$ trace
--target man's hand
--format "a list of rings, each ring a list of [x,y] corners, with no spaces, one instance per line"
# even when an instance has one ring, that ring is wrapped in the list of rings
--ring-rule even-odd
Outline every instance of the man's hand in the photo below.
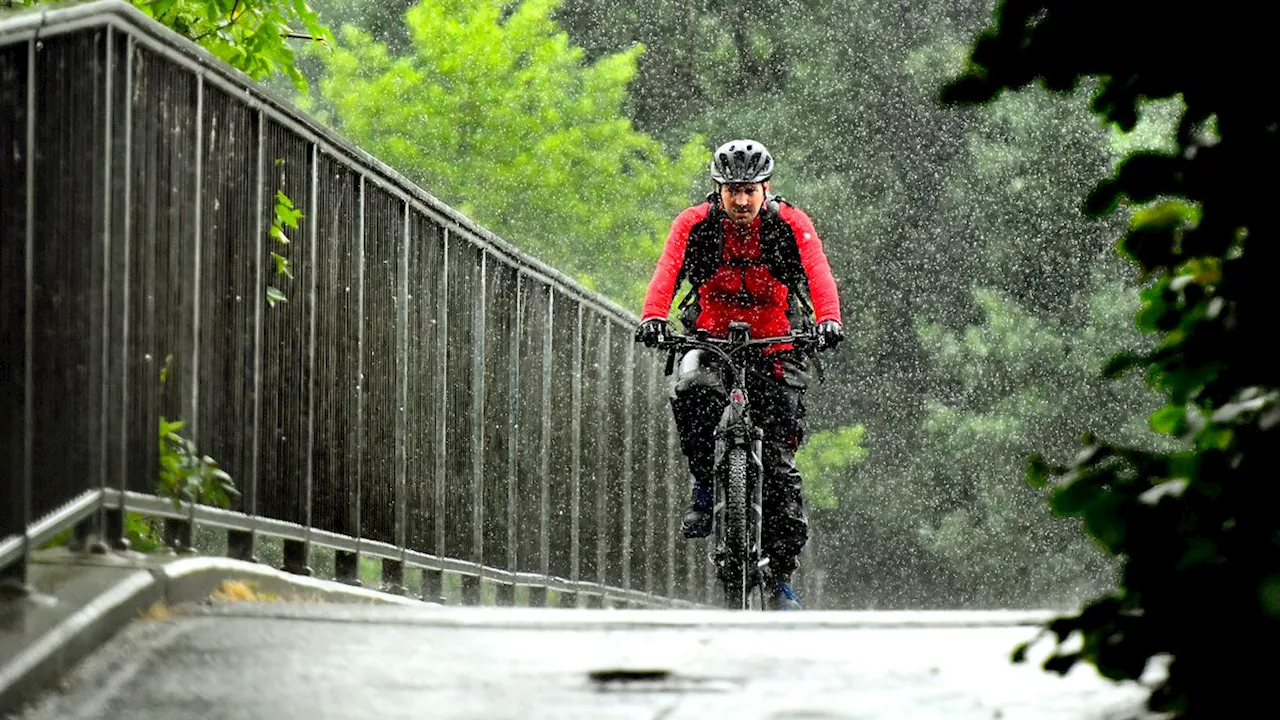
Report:
[[[667,320],[657,318],[644,321],[638,326],[635,335],[636,342],[643,342],[648,348],[656,347],[658,343],[667,339],[669,334]]]
[[[816,331],[818,340],[818,345],[819,349],[834,349],[844,338],[842,327],[838,321],[834,320],[825,320],[817,325]]]

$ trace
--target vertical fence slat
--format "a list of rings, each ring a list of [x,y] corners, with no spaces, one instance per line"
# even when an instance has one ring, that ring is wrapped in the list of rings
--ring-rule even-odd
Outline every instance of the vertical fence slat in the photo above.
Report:
[[[442,552],[452,557],[478,560],[480,530],[477,526],[480,510],[477,505],[480,453],[483,437],[477,437],[477,411],[482,408],[482,400],[475,395],[481,392],[475,355],[482,350],[483,339],[476,336],[479,311],[483,251],[470,243],[450,241],[447,254],[449,278],[447,291],[448,319],[448,341],[444,349],[447,365],[446,455],[447,475],[443,478],[447,497],[446,542]]]
[[[515,386],[518,381],[518,346],[514,333],[518,327],[519,276],[513,268],[491,255],[487,255],[483,286],[477,289],[484,294],[482,379],[483,401],[480,414],[484,438],[482,453],[482,481],[483,563],[492,568],[510,568],[513,562],[512,525],[509,521],[513,511],[514,475],[513,457],[517,444],[512,436],[517,432]]]
[[[313,495],[311,505],[312,527],[360,538],[364,535],[362,523],[362,445],[366,394],[362,385],[364,296],[365,178],[328,154],[320,154],[318,163],[317,214],[313,219],[317,241],[315,274],[317,286],[314,415],[315,419],[312,459]],[[285,246],[272,242],[274,252],[291,256],[293,245]],[[273,282],[290,283],[289,279],[273,269]]]
[[[238,547],[229,547],[229,553],[246,560],[256,559],[254,549],[255,541],[253,520],[258,514],[260,455],[262,424],[264,312],[266,304],[266,247],[267,235],[264,208],[265,177],[264,156],[266,121],[264,112],[260,109],[254,115],[254,127],[255,143],[253,181],[253,216],[251,238],[252,258],[249,283],[252,308],[251,373],[248,390],[251,394],[251,399],[246,408],[243,423],[247,437],[246,450],[247,456],[242,464],[246,471],[240,482],[241,495],[237,500],[237,507],[251,517],[250,531],[240,542]]]
[[[408,543],[407,444],[409,349],[409,265],[410,213],[409,202],[403,202],[401,241],[399,245],[396,294],[396,359],[398,371],[396,375],[395,448],[394,468],[396,485],[395,492],[395,543],[402,551],[402,559]]]
[[[676,491],[683,484],[678,481],[682,459],[680,455],[678,437],[673,422],[668,422],[666,437],[667,472],[664,477],[666,488],[665,498],[666,556],[667,560],[666,593],[669,597],[682,597],[682,587],[678,582],[681,563],[677,550],[677,513],[680,506]]]
[[[630,460],[629,440],[625,431],[632,388],[627,355],[629,337],[623,333],[621,324],[609,319],[603,341],[604,352],[608,359],[606,401],[603,407],[603,446],[607,449],[602,463],[603,477],[600,485],[605,498],[602,508],[601,520],[605,542],[603,577],[608,586],[628,587],[629,571],[626,549],[629,543],[630,522],[628,512]]]
[[[305,461],[303,508],[304,517],[303,522],[307,539],[302,546],[286,544],[285,568],[291,572],[310,575],[309,559],[315,490],[315,439],[316,416],[315,412],[317,388],[316,365],[318,312],[319,242],[318,236],[319,148],[317,143],[308,143],[309,150],[309,180],[307,196],[307,216],[313,220],[306,224],[310,270],[308,274],[308,320],[306,338],[306,383],[305,442],[303,450]],[[301,556],[294,557],[289,551],[290,547]]]
[[[200,375],[200,344],[202,277],[202,222],[203,200],[204,110],[205,90],[204,76],[201,72],[196,77],[196,96],[194,144],[194,196],[198,200],[192,204],[194,216],[191,235],[191,300],[189,361],[186,368],[188,376],[186,392],[187,402],[183,415],[190,420],[186,430],[194,437],[200,437],[199,397]]]
[[[406,243],[409,267],[407,309],[408,327],[408,357],[406,361],[407,386],[406,471],[408,500],[407,507],[407,544],[410,549],[434,554],[439,553],[443,521],[440,511],[441,493],[436,479],[442,478],[443,446],[442,418],[444,378],[441,372],[440,339],[445,329],[441,320],[445,305],[443,295],[445,231],[419,212],[410,211],[410,237]]]
[[[133,454],[130,450],[132,407],[132,373],[133,321],[132,300],[133,258],[135,251],[133,189],[133,148],[134,136],[133,113],[134,63],[134,39],[129,36],[124,45],[123,103],[123,148],[121,206],[120,298],[118,316],[120,325],[118,367],[113,376],[117,378],[120,386],[116,416],[117,430],[116,486],[122,494],[130,488],[129,478]],[[110,538],[117,546],[124,547],[127,543],[124,530],[123,508],[118,517],[120,521],[119,537]]]
[[[361,362],[358,378],[362,408],[358,425],[360,456],[360,519],[362,537],[388,544],[395,544],[397,378],[399,374],[397,343],[398,287],[404,211],[401,200],[376,184],[366,182],[362,206],[364,218],[362,272],[360,351]]]
[[[606,554],[608,546],[607,503],[608,419],[609,368],[608,323],[592,309],[583,308],[582,375],[582,408],[587,425],[580,437],[582,443],[579,506],[582,579],[602,583],[606,582]]]
[[[106,176],[110,194],[104,199],[107,204],[109,245],[105,271],[110,279],[110,292],[103,297],[109,308],[104,315],[104,331],[111,340],[105,349],[104,384],[104,488],[119,489],[124,486],[126,447],[123,442],[127,408],[127,378],[126,365],[128,312],[130,238],[127,233],[130,220],[129,191],[131,177],[130,138],[131,36],[112,28],[108,45],[109,111],[110,123],[107,163],[110,169]],[[125,535],[122,510],[108,510],[103,515],[103,539],[114,547],[122,547]]]
[[[546,531],[550,574],[560,578],[577,579],[577,530],[576,509],[578,447],[577,442],[580,394],[579,381],[579,350],[581,338],[579,306],[559,292],[552,291],[551,298],[553,336],[549,328],[547,340],[552,365],[549,386],[550,447],[548,473],[549,483]]]
[[[111,352],[114,341],[112,316],[113,270],[113,225],[112,212],[114,193],[112,178],[114,151],[113,141],[115,98],[114,85],[115,35],[113,27],[107,26],[102,56],[104,68],[102,171],[102,222],[101,245],[102,251],[101,278],[102,284],[100,326],[103,338],[100,350],[100,363],[98,381],[99,408],[98,469],[98,489],[103,492],[95,520],[98,533],[106,532],[105,493],[109,480],[109,466],[112,456],[110,449],[112,367]]]
[[[470,415],[471,467],[471,513],[470,522],[472,541],[470,559],[482,564],[485,560],[485,463],[488,441],[485,423],[486,393],[485,356],[488,350],[489,340],[486,333],[487,297],[486,286],[490,259],[488,253],[480,252],[478,267],[479,282],[470,285],[472,312],[470,328],[472,334],[469,349],[470,368],[472,387]]]
[[[311,228],[321,222],[313,208],[310,178],[312,157],[307,143],[273,119],[264,118],[263,186],[260,193],[265,210],[264,225],[269,225],[279,191],[289,198],[295,207],[306,209],[297,231],[290,229],[286,253],[291,260],[292,280],[271,275],[257,291],[265,294],[267,285],[277,283],[287,299],[263,310],[262,372],[259,444],[258,509],[262,515],[303,525],[309,521],[311,501],[307,494],[307,477],[313,472],[311,456],[312,439],[307,438],[312,424],[307,419],[313,414],[311,376],[314,369],[310,347],[314,276],[318,271]]]
[[[569,545],[570,549],[570,579],[576,581],[581,579],[581,507],[583,454],[582,447],[583,375],[584,315],[582,305],[575,303],[575,332],[572,347],[572,386],[570,492],[568,512],[570,516],[571,537]]]
[[[354,485],[344,495],[350,499],[352,510],[353,535],[359,540],[365,537],[364,493],[363,482],[366,414],[367,402],[365,335],[366,327],[365,301],[368,277],[368,246],[369,218],[367,192],[369,179],[362,173],[359,178],[358,193],[354,209],[357,219],[355,236],[349,246],[355,252],[353,285],[342,286],[344,291],[354,286],[355,302],[354,313],[343,313],[353,326],[355,335],[354,347],[348,348],[348,353],[335,352],[335,360],[342,362],[355,358],[355,375],[337,389],[337,398],[354,398],[355,412],[354,428],[342,435],[353,440],[353,462],[349,472],[336,479]],[[355,580],[359,577],[359,543],[358,541],[354,570]],[[345,426],[347,418],[344,412],[339,427]]]
[[[549,289],[547,293],[547,305],[545,330],[543,334],[543,382],[541,402],[542,410],[541,434],[542,460],[539,467],[539,571],[546,576],[552,573],[550,559],[551,516],[553,437],[553,388],[555,380],[555,334],[560,331],[556,319],[555,292]]]

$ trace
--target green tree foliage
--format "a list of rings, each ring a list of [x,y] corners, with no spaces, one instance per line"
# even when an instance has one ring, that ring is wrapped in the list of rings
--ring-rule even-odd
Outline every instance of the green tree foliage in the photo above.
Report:
[[[1080,428],[1092,426],[1106,437],[1154,448],[1154,439],[1133,409],[1155,406],[1137,378],[1119,385],[1107,384],[1098,372],[1136,305],[1128,288],[1118,283],[1101,284],[1079,298],[1080,328],[1036,317],[1008,297],[985,289],[976,292],[987,319],[956,333],[937,325],[925,328],[922,334],[941,375],[950,379],[948,398],[933,398],[923,426],[924,449],[909,477],[927,505],[916,517],[928,519],[920,530],[927,549],[949,568],[960,603],[981,606],[1034,606],[1049,603],[1065,607],[1111,586],[1114,568],[1080,531],[1078,522],[1052,518],[1041,491],[1023,484],[1026,457],[1036,450],[1063,461],[1071,457]]]
[[[796,454],[796,464],[805,479],[803,490],[805,502],[810,512],[817,510],[830,510],[839,507],[839,499],[836,489],[848,483],[847,475],[866,457],[866,450],[861,445],[866,429],[859,424],[816,433],[807,439],[806,443]]]
[[[326,56],[320,106],[346,136],[494,232],[597,289],[632,306],[637,305],[673,215],[690,201],[694,179],[704,169],[706,149],[696,137],[671,158],[657,141],[635,130],[623,112],[628,83],[634,78],[640,46],[587,63],[552,19],[556,0],[525,0],[517,4],[492,0],[424,0],[405,14],[414,48],[398,58],[362,30],[348,26],[342,33],[344,48]]]
[[[331,32],[304,0],[129,0],[133,5],[149,16],[204,47],[217,57],[257,80],[265,80],[278,72],[286,75],[300,91],[307,91],[307,81],[298,68],[294,43],[300,40],[324,42],[332,41]],[[70,4],[59,0],[4,0],[5,7],[23,7],[41,4]]]
[[[1148,352],[1119,354],[1108,368],[1115,374],[1138,368],[1166,400],[1151,416],[1151,427],[1181,441],[1181,449],[1158,452],[1092,437],[1072,463],[1037,462],[1030,475],[1033,482],[1050,485],[1053,511],[1080,519],[1101,547],[1120,560],[1120,586],[1048,626],[1059,643],[1045,668],[1061,672],[1084,660],[1112,679],[1138,679],[1158,656],[1170,659],[1148,705],[1181,718],[1246,717],[1273,703],[1271,650],[1280,640],[1280,485],[1276,483],[1279,367],[1263,345],[1275,327],[1273,278],[1280,251],[1270,178],[1278,162],[1278,104],[1268,95],[1241,90],[1233,78],[1251,77],[1255,89],[1270,88],[1278,69],[1263,57],[1269,25],[1221,9],[1185,16],[1149,0],[1122,4],[1057,0],[1008,1],[1000,4],[994,25],[976,38],[966,73],[947,88],[945,100],[982,104],[1004,91],[1036,83],[1064,92],[1096,77],[1091,110],[1124,131],[1133,127],[1151,99],[1182,99],[1175,148],[1133,153],[1088,195],[1086,207],[1097,216],[1113,213],[1123,204],[1140,207],[1119,247],[1147,279],[1135,322],[1158,341]]]

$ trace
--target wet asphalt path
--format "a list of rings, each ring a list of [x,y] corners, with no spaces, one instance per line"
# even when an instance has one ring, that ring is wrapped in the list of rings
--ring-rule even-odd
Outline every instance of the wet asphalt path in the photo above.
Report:
[[[978,613],[727,613],[715,611],[555,610],[240,603],[180,608],[168,619],[138,621],[89,658],[21,718],[155,718],[260,718],[637,719],[866,720],[922,718],[1079,719],[1118,720],[1132,716],[1145,694],[1139,686],[1114,686],[1083,666],[1063,678],[1008,661],[1010,649],[1036,632],[1026,614]]]

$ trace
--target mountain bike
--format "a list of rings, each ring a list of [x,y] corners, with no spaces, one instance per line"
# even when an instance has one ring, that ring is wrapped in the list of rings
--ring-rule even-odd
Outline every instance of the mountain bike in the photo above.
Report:
[[[763,468],[762,457],[763,429],[752,422],[747,391],[747,359],[766,346],[787,343],[804,352],[813,352],[818,346],[814,331],[801,331],[778,337],[751,338],[747,323],[732,322],[727,339],[712,338],[702,333],[691,335],[671,334],[657,346],[668,351],[668,375],[677,355],[689,350],[705,350],[721,361],[709,364],[721,373],[723,387],[727,389],[727,402],[715,431],[714,485],[710,557],[724,590],[724,608],[729,609],[765,608],[765,588],[769,579],[769,560],[762,549],[763,507]]]

